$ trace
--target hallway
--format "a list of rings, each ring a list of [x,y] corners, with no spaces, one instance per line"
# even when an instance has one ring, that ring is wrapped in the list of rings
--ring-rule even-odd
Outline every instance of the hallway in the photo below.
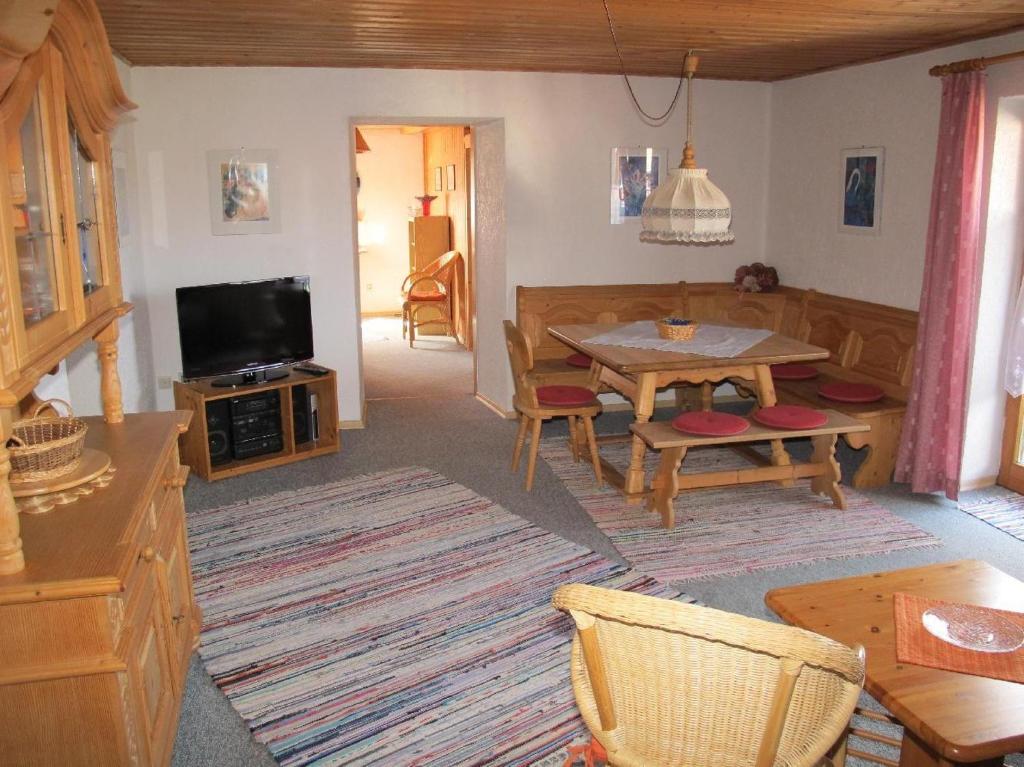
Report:
[[[402,399],[449,399],[472,396],[474,392],[473,373],[473,355],[452,338],[445,336],[417,336],[414,348],[410,349],[408,340],[402,338],[401,319],[397,317],[375,317],[362,320],[363,362],[365,396],[367,401]]]

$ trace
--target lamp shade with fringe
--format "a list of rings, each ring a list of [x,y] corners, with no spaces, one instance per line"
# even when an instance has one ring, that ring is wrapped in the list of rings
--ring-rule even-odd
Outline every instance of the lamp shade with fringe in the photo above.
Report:
[[[668,178],[649,195],[643,206],[641,240],[649,242],[707,243],[723,243],[735,241],[731,228],[731,209],[729,199],[707,176],[707,169],[681,167],[668,170]]]

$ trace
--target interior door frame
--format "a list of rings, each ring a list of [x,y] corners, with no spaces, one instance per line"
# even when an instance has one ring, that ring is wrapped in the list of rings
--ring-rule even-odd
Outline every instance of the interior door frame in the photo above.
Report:
[[[1014,456],[1021,456],[1022,418],[1021,397],[1015,397],[1007,396],[1004,421],[1000,466],[997,478],[997,483],[1015,492],[1024,494],[1024,465],[1018,463]]]

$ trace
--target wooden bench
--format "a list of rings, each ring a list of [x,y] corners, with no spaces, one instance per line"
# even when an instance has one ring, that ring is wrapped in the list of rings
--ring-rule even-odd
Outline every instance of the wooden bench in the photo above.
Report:
[[[795,327],[782,331],[801,340],[830,350],[829,360],[815,364],[821,374],[817,379],[801,381],[776,381],[775,388],[780,403],[833,408],[869,426],[871,431],[848,434],[844,438],[853,449],[867,448],[867,455],[850,482],[856,488],[879,487],[890,482],[895,465],[903,419],[911,385],[918,315],[913,311],[806,290],[799,292],[800,310]],[[817,392],[819,385],[835,380],[874,384],[886,392],[882,400],[872,403],[839,403],[820,397]]]
[[[564,363],[572,350],[546,332],[549,325],[653,319],[676,313],[701,321],[769,329],[830,350],[830,360],[817,365],[822,376],[810,381],[777,381],[775,385],[779,402],[838,410],[868,425],[871,430],[843,435],[852,449],[867,449],[867,455],[850,482],[855,488],[876,487],[889,483],[892,477],[911,379],[917,323],[917,312],[782,285],[771,293],[737,294],[730,283],[680,283],[653,285],[617,285],[538,287],[518,286],[516,323],[528,337],[534,350],[539,383],[587,384],[589,372]],[[879,402],[867,404],[838,403],[818,397],[817,386],[832,379],[880,385],[886,396]],[[676,388],[678,405],[691,408],[711,407],[711,386]]]
[[[631,430],[651,448],[661,452],[659,464],[651,484],[652,492],[648,500],[648,508],[660,514],[664,529],[674,528],[673,501],[680,490],[770,481],[790,482],[796,479],[811,478],[811,488],[816,493],[829,496],[837,508],[846,509],[845,498],[839,486],[841,477],[840,468],[834,457],[837,436],[868,432],[868,425],[835,410],[827,410],[828,422],[814,429],[790,430],[775,429],[752,422],[750,428],[742,434],[720,437],[705,437],[681,433],[666,422],[652,422],[631,425]],[[690,448],[721,445],[746,446],[753,442],[790,439],[810,436],[813,446],[813,456],[809,462],[793,464],[786,455],[772,459],[774,465],[760,465],[747,468],[691,474],[679,474],[680,466]]]

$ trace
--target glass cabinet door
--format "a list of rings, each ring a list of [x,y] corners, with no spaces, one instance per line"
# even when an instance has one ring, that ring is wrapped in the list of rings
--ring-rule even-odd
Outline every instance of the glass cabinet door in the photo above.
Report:
[[[100,214],[102,206],[99,201],[99,186],[97,176],[97,165],[85,143],[85,137],[81,136],[70,115],[68,120],[69,134],[71,180],[73,191],[77,235],[79,268],[83,293],[88,296],[104,284]]]
[[[9,170],[14,211],[15,235],[22,308],[26,326],[30,326],[44,319],[58,310],[55,241],[55,221],[60,217],[51,210],[48,189],[50,170],[44,144],[43,116],[40,107],[40,94],[38,89],[17,133],[10,138],[8,145]]]

